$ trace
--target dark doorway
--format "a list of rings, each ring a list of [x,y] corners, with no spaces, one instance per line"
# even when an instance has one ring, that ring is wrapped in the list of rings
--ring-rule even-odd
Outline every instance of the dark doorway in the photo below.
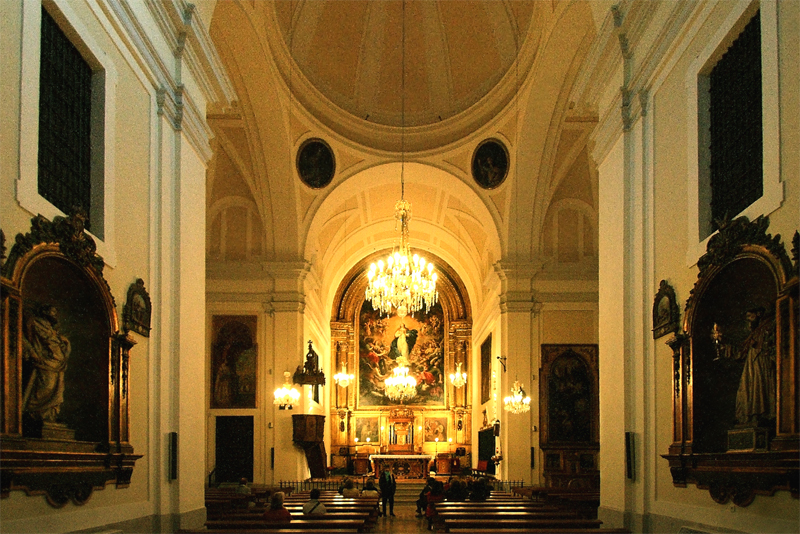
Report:
[[[253,481],[253,470],[254,454],[253,450],[254,430],[253,416],[218,416],[216,420],[216,458],[215,479],[217,483],[228,482],[238,482],[241,478],[245,478],[249,481]]]
[[[486,466],[485,471],[490,474],[495,474],[495,463],[490,459],[494,456],[495,450],[495,435],[492,427],[479,431],[479,453],[478,457],[479,461],[486,461]]]

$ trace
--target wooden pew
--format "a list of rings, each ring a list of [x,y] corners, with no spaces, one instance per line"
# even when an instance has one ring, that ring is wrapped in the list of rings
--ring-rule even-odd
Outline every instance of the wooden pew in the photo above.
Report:
[[[215,520],[206,522],[206,528],[210,531],[226,530],[240,532],[272,531],[284,529],[301,530],[301,531],[314,530],[321,532],[329,532],[333,530],[345,530],[353,532],[367,532],[364,519],[332,519],[326,515],[316,516],[304,516],[300,519],[293,518],[290,523],[276,522],[268,522],[261,520]]]
[[[449,519],[443,522],[445,532],[456,530],[473,532],[480,529],[489,530],[515,530],[528,532],[534,529],[547,529],[548,533],[555,529],[566,529],[573,532],[577,529],[592,529],[595,533],[602,523],[598,520],[571,518],[531,518],[509,519],[495,517],[491,519]]]
[[[565,529],[557,528],[533,529],[524,529],[525,534],[631,534],[631,531],[627,529],[607,528],[586,528],[582,529],[572,528]],[[496,528],[494,529],[466,529],[454,528],[449,532],[456,533],[493,534],[519,534],[521,530]]]

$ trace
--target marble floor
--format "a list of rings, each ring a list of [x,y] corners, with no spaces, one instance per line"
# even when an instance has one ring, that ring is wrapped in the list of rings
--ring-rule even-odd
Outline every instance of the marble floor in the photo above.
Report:
[[[396,517],[379,517],[373,532],[378,533],[395,533],[400,534],[428,532],[426,518],[415,516],[416,507],[414,502],[401,501],[395,503],[394,512]]]

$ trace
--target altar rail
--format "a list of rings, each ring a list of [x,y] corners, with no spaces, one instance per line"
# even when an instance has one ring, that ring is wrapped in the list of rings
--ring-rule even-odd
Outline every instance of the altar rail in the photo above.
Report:
[[[290,489],[294,492],[310,491],[312,489],[339,491],[338,490],[342,483],[343,479],[337,478],[335,479],[317,480],[311,479],[300,481],[280,481],[279,485],[282,490]],[[524,481],[520,480],[503,480],[491,479],[490,484],[494,487],[494,491],[503,492],[512,492],[514,488],[524,488]],[[350,476],[356,487],[363,487],[369,477],[365,476]],[[449,478],[443,476],[438,479],[445,479]]]

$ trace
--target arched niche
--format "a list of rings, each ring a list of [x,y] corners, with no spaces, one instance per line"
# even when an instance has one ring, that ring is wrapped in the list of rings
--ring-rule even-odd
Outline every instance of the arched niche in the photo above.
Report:
[[[84,231],[82,215],[76,215],[69,218],[57,217],[51,222],[41,216],[33,217],[30,234],[19,234],[2,269],[2,378],[1,449],[2,496],[6,498],[11,490],[20,489],[31,495],[44,494],[51,505],[61,507],[71,500],[76,504],[86,503],[94,489],[101,489],[110,481],[121,487],[128,486],[136,458],[129,441],[128,402],[129,353],[135,342],[126,332],[120,332],[114,299],[102,274],[103,259],[96,255],[94,242]]]
[[[355,380],[346,388],[335,386],[331,393],[332,450],[335,456],[349,456],[355,453],[355,431],[360,418],[376,420],[382,432],[366,447],[375,452],[390,450],[392,436],[389,426],[392,413],[401,408],[416,429],[424,426],[427,418],[445,418],[447,422],[447,441],[434,448],[433,443],[426,446],[433,452],[445,453],[450,447],[463,446],[469,449],[471,405],[469,406],[471,379],[461,388],[454,388],[447,376],[455,370],[455,362],[461,362],[463,372],[469,373],[469,356],[471,349],[471,333],[472,319],[470,302],[464,285],[457,273],[440,258],[428,256],[439,275],[437,286],[439,297],[435,309],[441,310],[443,337],[443,365],[441,371],[441,385],[444,390],[443,401],[430,404],[365,404],[359,401],[359,368],[361,333],[360,316],[363,306],[372,306],[365,301],[368,268],[370,264],[387,255],[389,251],[384,249],[365,258],[348,271],[336,291],[331,312],[332,374],[339,372],[344,362],[348,372],[355,375]],[[406,444],[411,452],[420,452],[425,446],[425,432],[414,432],[413,444]],[[415,314],[414,322],[424,316]]]
[[[665,457],[669,462],[674,484],[682,487],[689,483],[708,489],[715,502],[725,503],[731,500],[739,506],[748,506],[757,494],[770,495],[780,489],[789,490],[797,498],[800,472],[800,402],[797,391],[798,288],[797,232],[794,238],[794,261],[790,260],[779,237],[767,234],[768,218],[760,217],[754,222],[742,217],[726,224],[709,242],[706,254],[698,262],[698,279],[687,302],[682,331],[667,341],[673,350],[673,443]]]

